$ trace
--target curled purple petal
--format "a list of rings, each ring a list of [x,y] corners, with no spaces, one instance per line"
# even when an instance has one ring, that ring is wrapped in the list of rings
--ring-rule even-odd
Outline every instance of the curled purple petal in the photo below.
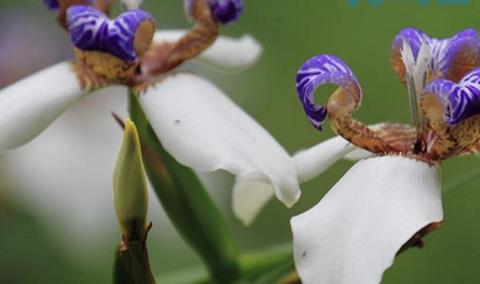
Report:
[[[60,7],[58,1],[59,0],[45,0],[43,1],[45,5],[46,5],[49,10],[58,10]]]
[[[209,0],[210,7],[213,15],[219,22],[225,25],[232,23],[238,20],[241,15],[243,11],[243,0]]]
[[[100,51],[109,53],[125,61],[131,62],[135,61],[138,55],[135,46],[135,38],[137,30],[141,24],[147,21],[153,22],[153,17],[148,13],[139,9],[130,10],[123,13],[113,20],[108,19],[106,15],[94,8],[89,6],[76,5],[69,8],[67,12],[67,24],[72,43],[78,48],[85,51]]]
[[[297,93],[306,113],[308,119],[315,128],[321,130],[321,126],[327,115],[327,107],[315,104],[313,96],[316,89],[323,84],[335,84],[341,87],[351,94],[355,98],[360,102],[362,94],[360,86],[355,76],[347,65],[342,60],[335,56],[331,55],[317,55],[304,63],[297,73],[296,84]]]
[[[467,29],[458,33],[449,39],[439,40],[432,42],[432,52],[434,56],[434,64],[438,65],[433,67],[440,75],[439,77],[451,80],[457,82],[466,74],[480,65],[480,35],[475,29]]]
[[[392,45],[392,63],[395,70],[403,81],[406,72],[401,58],[401,51],[402,41],[405,40],[410,44],[415,59],[418,54],[421,42],[425,42],[429,45],[432,56],[432,70],[434,78],[458,81],[467,73],[480,65],[480,37],[477,31],[473,29],[467,29],[456,34],[452,37],[444,39],[440,39],[432,38],[422,31],[414,28],[409,27],[404,29],[396,36]]]
[[[443,79],[434,81],[426,87],[425,92],[428,93],[434,93],[445,107],[445,114],[444,112],[445,119],[448,124],[456,124],[472,116],[480,113],[480,68],[477,68],[464,76],[462,80],[458,83],[448,80]]]
[[[219,22],[225,25],[230,24],[238,20],[241,15],[243,11],[243,0],[207,0],[210,7],[211,12],[214,18]],[[184,0],[185,9],[187,16],[191,17],[192,2],[195,0]]]

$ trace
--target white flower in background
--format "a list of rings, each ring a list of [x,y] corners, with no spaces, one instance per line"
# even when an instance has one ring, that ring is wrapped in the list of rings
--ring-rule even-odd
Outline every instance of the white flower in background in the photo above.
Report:
[[[49,21],[42,19],[35,18],[37,12],[21,10],[17,8],[9,8],[0,11],[0,33],[3,39],[0,43],[0,74],[2,74],[0,81],[0,86],[4,86],[9,83],[24,75],[27,71],[31,72],[32,68],[38,68],[49,64],[56,61],[60,58],[65,58],[72,52],[68,44],[62,45],[58,44],[64,37],[61,31],[53,31],[45,34],[45,27],[49,25]],[[32,44],[36,44],[36,50],[43,56],[31,52],[31,48]]]
[[[383,272],[392,264],[396,255],[403,250],[413,246],[422,246],[422,237],[442,224],[443,216],[439,167],[442,161],[451,157],[478,152],[480,120],[480,60],[480,38],[477,32],[471,29],[463,31],[448,39],[441,40],[429,38],[424,32],[411,28],[405,28],[395,39],[392,52],[392,62],[399,77],[408,87],[413,126],[387,123],[370,127],[352,119],[352,112],[359,107],[362,95],[360,86],[354,74],[342,60],[332,55],[319,55],[307,61],[300,69],[297,76],[297,91],[309,120],[317,129],[321,129],[321,123],[328,117],[332,129],[341,136],[366,152],[352,152],[357,159],[366,154],[367,158],[356,163],[313,208],[291,219],[294,242],[294,257],[297,270],[303,283],[380,283]],[[294,156],[300,178],[311,178],[315,175],[314,166],[323,162],[324,158],[316,154],[313,148]],[[330,97],[327,106],[316,105],[313,100],[315,88],[328,83],[340,86]],[[308,158],[309,154],[320,160],[316,163]]]
[[[144,1],[142,0],[121,0],[122,4],[128,9],[138,9],[142,3]]]
[[[108,10],[108,1],[96,1],[94,6],[68,6],[65,1],[49,1],[49,6],[58,9],[58,21],[68,30],[75,49],[76,62],[62,62],[28,77],[0,91],[0,151],[5,151],[21,146],[36,137],[67,109],[82,99],[89,96],[124,96],[128,87],[134,92],[164,147],[181,163],[199,171],[227,170],[236,176],[234,188],[234,212],[247,224],[264,204],[264,199],[252,200],[253,194],[259,191],[270,197],[274,194],[288,206],[293,205],[300,195],[295,168],[291,159],[284,149],[257,123],[211,83],[193,74],[182,72],[177,67],[188,60],[195,58],[219,68],[229,70],[242,69],[252,65],[258,57],[262,49],[251,36],[245,36],[239,40],[221,36],[216,42],[219,23],[228,23],[238,18],[242,8],[241,1],[233,1],[231,5],[227,5],[228,1],[191,1],[187,2],[187,11],[195,23],[194,29],[186,32],[172,31],[160,31],[155,33],[152,17],[145,11],[134,9],[121,14],[114,20],[108,19],[103,12]],[[89,183],[82,179],[76,180],[64,176],[65,188],[71,183]],[[71,159],[68,152],[64,157],[72,163],[82,163],[75,159]],[[119,23],[129,28],[128,32],[116,28]],[[43,179],[60,180],[55,176],[44,176]],[[90,135],[89,139],[96,139],[95,135]],[[78,151],[72,146],[71,152]],[[81,149],[86,153],[90,149]],[[73,138],[78,133],[71,133]]]

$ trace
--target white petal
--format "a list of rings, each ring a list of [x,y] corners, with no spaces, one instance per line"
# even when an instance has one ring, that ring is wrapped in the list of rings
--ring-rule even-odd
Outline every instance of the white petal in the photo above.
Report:
[[[360,283],[365,284],[380,283],[383,272],[391,265],[398,250],[418,231],[430,223],[441,221],[443,217],[441,198],[439,172],[438,168],[419,161],[403,157],[384,156],[363,160],[354,165],[345,175],[323,198],[316,206],[291,220],[294,242],[294,257],[296,266],[303,283]]]
[[[20,146],[34,138],[39,134],[56,118],[79,99],[84,94],[70,63],[63,62],[38,72],[1,90],[0,91],[0,151],[8,150]]]
[[[126,104],[127,93],[125,88],[117,86],[101,90],[93,96],[88,96],[70,108],[56,120],[36,139],[17,150],[3,154],[0,166],[10,188],[15,189],[11,192],[16,199],[33,209],[43,220],[47,220],[46,227],[53,226],[54,232],[73,249],[97,247],[113,232],[118,232],[113,208],[112,183],[113,167],[120,144],[122,132],[112,119],[110,112],[113,111],[123,117],[127,117]],[[85,256],[84,250],[79,254]]]
[[[262,52],[262,47],[253,36],[247,34],[238,39],[224,36],[219,36],[212,46],[211,46],[200,55],[197,59],[216,68],[227,71],[235,71],[248,68],[256,63]],[[187,32],[183,30],[172,30],[170,31],[157,31],[154,36],[154,42],[158,43],[160,42],[167,41],[172,42],[177,40]]]
[[[414,57],[413,52],[409,43],[405,40],[403,40],[402,45],[401,53],[401,57],[406,69],[406,73],[412,76],[414,75],[415,61]]]
[[[348,153],[357,148],[341,137],[337,136],[322,142],[308,149],[300,151],[293,156],[294,161],[300,181],[303,182],[307,181],[321,174],[336,162],[344,157]]]
[[[247,184],[256,184],[260,183],[270,184],[274,188],[277,198],[288,206],[292,205],[298,200],[300,193],[295,169],[292,160],[286,152],[275,140],[272,136],[247,114],[238,107],[216,87],[207,81],[191,74],[179,74],[168,77],[139,97],[140,102],[156,133],[165,148],[181,163],[200,171],[213,171],[221,169],[227,170],[237,176],[237,180],[244,184],[237,184],[236,188],[242,188]],[[242,220],[248,220],[252,218],[243,210]],[[251,210],[257,212],[259,204],[251,204]],[[258,201],[263,204],[264,200],[246,197],[244,199]],[[258,194],[264,196],[263,187]]]
[[[415,60],[410,44],[404,39],[402,46],[401,55],[402,53],[402,60],[406,68],[407,73],[412,79],[407,78],[407,80],[411,80],[413,82],[408,82],[409,84],[413,84],[413,90],[417,96],[418,95],[421,94],[425,86],[426,78],[428,69],[430,65],[431,60],[430,45],[426,41],[422,40],[418,53],[417,57]]]
[[[361,148],[355,147],[352,151],[346,154],[343,158],[346,160],[352,161],[356,161],[373,157],[375,156],[375,154],[366,150]]]
[[[428,70],[431,64],[431,59],[430,46],[426,41],[422,41],[417,57],[415,67],[415,72],[414,76],[416,92],[417,94],[421,94],[424,88],[427,81],[426,77],[428,72]]]
[[[234,213],[245,226],[250,225],[261,210],[271,199],[274,195],[274,189],[271,184],[259,181],[255,179],[238,178],[233,188],[232,205]]]

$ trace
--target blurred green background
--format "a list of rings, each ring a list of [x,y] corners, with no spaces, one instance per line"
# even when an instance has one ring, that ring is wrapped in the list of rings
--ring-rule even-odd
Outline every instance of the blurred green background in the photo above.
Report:
[[[390,1],[375,7],[362,0],[356,7],[349,6],[347,0],[326,1],[312,0],[245,0],[245,13],[237,24],[222,29],[221,33],[236,36],[251,32],[264,46],[264,53],[258,64],[248,71],[237,74],[222,74],[206,69],[203,75],[215,82],[277,138],[291,154],[333,136],[328,127],[321,133],[313,129],[307,121],[295,93],[294,80],[297,69],[307,58],[319,53],[335,54],[345,60],[357,76],[363,88],[364,98],[361,109],[354,115],[360,120],[370,123],[385,121],[408,122],[409,118],[406,90],[395,77],[389,62],[390,48],[394,36],[405,26],[415,26],[435,37],[448,37],[465,28],[480,28],[480,1],[471,1],[467,4],[442,5],[432,0],[423,5],[414,0]],[[53,216],[35,205],[35,199],[25,198],[29,191],[42,195],[37,186],[24,186],[21,195],[9,168],[15,157],[14,153],[0,160],[0,283],[110,283],[113,249],[118,240],[118,232],[114,223],[104,225],[98,215],[99,224],[65,221],[57,212]],[[444,194],[445,226],[426,238],[426,246],[423,250],[413,249],[398,257],[394,266],[384,274],[384,283],[480,283],[480,203],[479,178],[474,178]],[[53,15],[44,8],[41,1],[23,0],[12,1],[0,0],[0,87],[17,79],[70,56],[68,37],[56,26]],[[288,218],[313,206],[350,166],[351,162],[340,162],[322,176],[302,186],[304,196],[293,209],[287,209],[277,202],[273,202],[263,211],[254,225],[245,229],[234,219],[229,208],[229,192],[233,179],[222,174],[212,193],[224,213],[242,252],[286,243],[291,240]],[[150,214],[156,233],[149,241],[153,270],[159,274],[188,266],[199,265],[199,260],[175,233],[166,219]],[[183,0],[145,0],[145,8],[156,17],[158,29],[188,28],[189,24],[183,15]],[[448,161],[442,166],[444,185],[457,179],[478,166],[479,160],[475,157],[464,157]],[[94,196],[99,193],[86,188],[77,194]],[[85,212],[72,212],[80,217],[90,209],[87,203],[83,205]],[[114,220],[114,210],[105,210],[104,214],[110,214],[107,219]],[[105,208],[112,208],[111,201],[106,198]],[[101,134],[90,139],[109,139]],[[110,194],[112,187],[105,186],[102,190]],[[326,101],[324,95],[317,95],[318,101]],[[82,186],[82,179],[75,181],[75,186]],[[55,182],[56,176],[42,177]],[[19,178],[29,180],[28,172]],[[84,107],[90,107],[93,102],[85,102]],[[83,163],[73,158],[69,163]],[[77,227],[73,233],[66,232],[73,227]],[[99,227],[104,229],[100,234],[95,232]],[[48,160],[52,152],[44,155]]]

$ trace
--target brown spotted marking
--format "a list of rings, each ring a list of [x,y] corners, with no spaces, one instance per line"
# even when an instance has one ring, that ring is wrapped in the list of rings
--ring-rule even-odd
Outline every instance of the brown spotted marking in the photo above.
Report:
[[[107,53],[98,51],[83,51],[79,49],[75,49],[75,55],[77,64],[82,65],[90,69],[94,73],[98,76],[104,78],[105,80],[113,83],[130,84],[130,78],[133,78],[135,74],[139,64],[133,63],[129,63],[118,58],[117,57]]]
[[[327,109],[329,121],[332,130],[353,144],[370,152],[379,153],[398,152],[399,150],[386,143],[379,135],[377,130],[357,121],[353,120],[351,116],[353,111],[357,108],[358,102],[346,91],[340,87],[330,96],[327,106]]]
[[[72,63],[72,68],[76,75],[77,73],[77,78],[83,90],[89,92],[99,88],[106,87],[112,83],[103,77],[98,75],[85,65],[76,63]]]
[[[455,56],[453,56],[453,62],[449,63],[449,69],[445,70],[445,74],[441,77],[458,83],[465,75],[480,65],[480,56],[478,53],[478,47],[471,44],[464,45],[455,52]]]
[[[438,160],[443,160],[453,156],[461,155],[474,149],[480,140],[480,115],[476,115],[466,119],[459,123],[454,125],[450,125],[446,123],[443,115],[444,107],[434,94],[425,94],[422,98],[421,106],[427,120],[427,130],[424,135],[426,142],[429,146],[428,151],[432,158]]]

